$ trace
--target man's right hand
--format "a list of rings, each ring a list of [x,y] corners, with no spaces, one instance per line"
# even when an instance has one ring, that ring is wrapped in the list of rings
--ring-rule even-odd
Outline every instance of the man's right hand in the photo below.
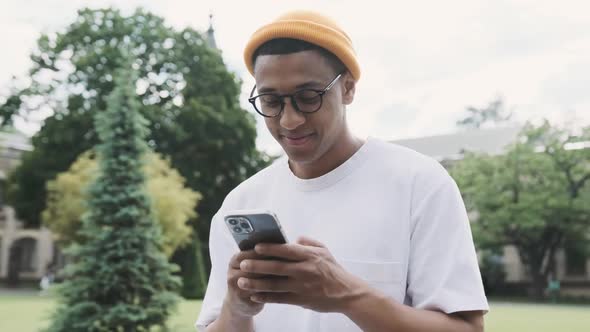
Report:
[[[266,277],[263,275],[248,273],[241,271],[240,264],[244,259],[263,259],[263,257],[258,254],[253,250],[243,251],[236,254],[231,258],[228,269],[227,280],[228,291],[227,292],[224,304],[233,315],[244,317],[251,317],[259,313],[263,308],[264,304],[251,301],[250,298],[255,292],[244,290],[238,286],[238,281],[241,277],[257,279]]]
[[[245,290],[238,286],[238,282],[240,278],[258,279],[273,277],[272,276],[243,272],[240,268],[240,263],[245,259],[253,260],[264,259],[266,258],[258,254],[253,250],[236,253],[231,259],[229,263],[227,277],[227,284],[228,288],[219,317],[207,327],[206,332],[243,332],[254,331],[253,320],[252,318],[263,309],[264,304],[251,301],[250,297],[257,292]]]

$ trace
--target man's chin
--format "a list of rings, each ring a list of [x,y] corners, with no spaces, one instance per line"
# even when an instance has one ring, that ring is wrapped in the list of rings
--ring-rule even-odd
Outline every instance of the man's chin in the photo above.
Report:
[[[310,163],[314,160],[314,156],[313,152],[301,151],[292,151],[285,149],[285,151],[290,161],[296,163],[301,164],[305,164]]]
[[[315,159],[315,154],[313,150],[308,150],[294,149],[283,146],[283,149],[289,158],[290,161],[299,164],[307,164],[313,162]]]

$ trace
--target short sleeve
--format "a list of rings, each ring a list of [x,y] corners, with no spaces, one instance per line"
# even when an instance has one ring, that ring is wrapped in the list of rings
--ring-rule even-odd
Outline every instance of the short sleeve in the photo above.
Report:
[[[200,313],[195,325],[198,331],[205,331],[206,326],[216,320],[220,313],[227,289],[227,275],[228,265],[231,258],[238,250],[237,246],[225,228],[219,213],[212,219],[209,242],[211,265],[212,265],[207,288],[202,304]]]
[[[410,250],[407,292],[411,305],[416,308],[440,311],[447,313],[462,311],[482,310],[487,312],[489,309],[484,290],[468,218],[463,201],[456,183],[441,166],[436,180],[420,183],[414,189],[412,205],[412,231],[410,239]]]

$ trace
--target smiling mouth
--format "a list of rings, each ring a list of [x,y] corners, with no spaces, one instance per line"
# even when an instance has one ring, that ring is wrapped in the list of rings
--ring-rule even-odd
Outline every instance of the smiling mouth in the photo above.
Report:
[[[288,135],[290,136],[285,135],[281,135],[281,137],[288,145],[297,146],[303,145],[309,141],[313,135],[314,134],[309,134],[305,135]]]

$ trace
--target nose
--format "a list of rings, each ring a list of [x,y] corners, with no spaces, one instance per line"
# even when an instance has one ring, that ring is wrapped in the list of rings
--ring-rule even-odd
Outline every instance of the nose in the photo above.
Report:
[[[293,130],[303,124],[306,120],[305,115],[298,111],[294,108],[289,97],[289,101],[285,100],[285,107],[280,117],[280,124],[282,128],[289,130]]]

